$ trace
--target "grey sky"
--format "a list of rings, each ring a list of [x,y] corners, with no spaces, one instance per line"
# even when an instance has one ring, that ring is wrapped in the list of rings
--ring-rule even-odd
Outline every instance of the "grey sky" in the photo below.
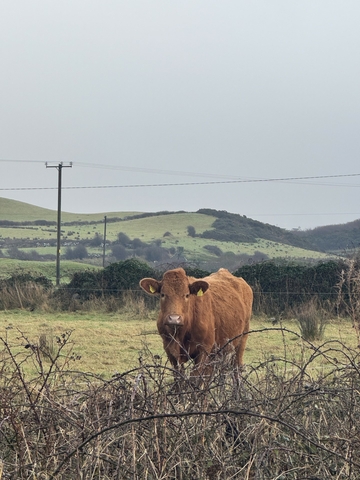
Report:
[[[38,0],[0,0],[0,160],[25,160],[34,162],[0,162],[0,195],[57,210],[56,169],[46,169],[44,163],[73,162],[73,168],[63,170],[63,187],[170,184],[360,174],[360,1],[298,1],[186,0],[178,1],[64,0],[57,2]],[[307,228],[334,223],[344,223],[360,217],[360,176],[307,180],[97,189],[63,189],[63,211],[89,212],[223,209],[286,228]],[[2,190],[22,187],[54,187],[54,190]]]

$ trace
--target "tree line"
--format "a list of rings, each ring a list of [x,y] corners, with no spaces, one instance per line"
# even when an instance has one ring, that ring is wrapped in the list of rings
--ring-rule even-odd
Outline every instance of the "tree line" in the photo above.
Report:
[[[254,312],[270,315],[288,314],[301,305],[315,298],[319,307],[333,314],[338,315],[346,314],[348,310],[346,306],[350,300],[356,303],[356,296],[351,297],[354,287],[358,288],[357,278],[359,278],[360,264],[359,260],[355,259],[350,262],[343,260],[335,260],[309,265],[281,262],[270,260],[251,265],[245,265],[232,272],[235,276],[242,277],[250,284],[254,292]],[[175,264],[165,263],[156,267],[136,258],[131,258],[113,263],[101,270],[89,270],[75,273],[70,282],[61,286],[54,294],[62,297],[64,308],[67,308],[68,304],[75,296],[80,301],[85,301],[91,298],[100,298],[121,297],[126,291],[132,291],[135,296],[144,297],[139,285],[140,279],[146,277],[161,278],[164,271],[181,265],[188,275],[198,278],[205,277],[211,273],[192,264]],[[14,274],[11,278],[0,280],[0,290],[5,291],[16,284],[20,289],[22,284],[33,282],[51,290],[51,282],[41,275],[35,276],[30,273],[25,275]]]

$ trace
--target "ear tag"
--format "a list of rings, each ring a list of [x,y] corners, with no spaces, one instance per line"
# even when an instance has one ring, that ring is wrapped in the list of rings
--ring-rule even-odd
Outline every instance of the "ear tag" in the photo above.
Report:
[[[149,285],[149,289],[152,294],[156,292],[155,288],[151,285]]]
[[[197,296],[203,296],[204,294],[202,288],[200,288],[197,293]]]

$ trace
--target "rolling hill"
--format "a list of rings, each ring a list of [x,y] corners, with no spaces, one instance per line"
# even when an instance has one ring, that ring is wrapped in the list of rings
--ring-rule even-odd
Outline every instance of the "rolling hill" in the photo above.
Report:
[[[360,219],[343,224],[323,226],[315,228],[311,230],[295,232],[294,233],[296,237],[303,239],[316,248],[322,251],[329,252],[343,253],[350,250],[351,251],[359,249],[360,245]]]
[[[169,261],[173,259],[191,261],[203,265],[210,262],[229,268],[235,264],[245,263],[252,258],[258,260],[272,258],[302,259],[302,261],[326,258],[329,250],[333,250],[334,241],[328,249],[326,227],[302,232],[291,231],[257,221],[242,215],[210,209],[202,209],[195,212],[108,212],[93,214],[62,213],[62,249],[71,249],[82,243],[89,251],[91,259],[85,260],[99,263],[103,253],[104,219],[106,215],[106,253],[110,260],[118,260],[125,256],[139,256],[151,261]],[[56,211],[39,207],[22,202],[0,198],[0,247],[3,256],[10,256],[9,252],[17,250],[27,252],[31,251],[43,256],[55,254],[56,238]],[[347,229],[349,241],[353,232],[360,229],[360,220],[357,224]],[[344,231],[345,226],[333,226],[332,231]],[[354,242],[358,238],[354,234]]]

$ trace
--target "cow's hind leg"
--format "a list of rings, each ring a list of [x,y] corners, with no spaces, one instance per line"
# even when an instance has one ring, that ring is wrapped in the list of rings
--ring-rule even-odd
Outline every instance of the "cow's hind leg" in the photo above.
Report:
[[[236,349],[235,361],[237,366],[240,370],[243,368],[243,358],[246,345],[248,339],[248,335],[247,331],[245,331],[240,338],[237,346]]]
[[[245,331],[242,335],[236,348],[235,356],[234,369],[234,389],[238,392],[242,385],[242,375],[244,368],[243,358],[246,345],[248,337],[248,335]]]

